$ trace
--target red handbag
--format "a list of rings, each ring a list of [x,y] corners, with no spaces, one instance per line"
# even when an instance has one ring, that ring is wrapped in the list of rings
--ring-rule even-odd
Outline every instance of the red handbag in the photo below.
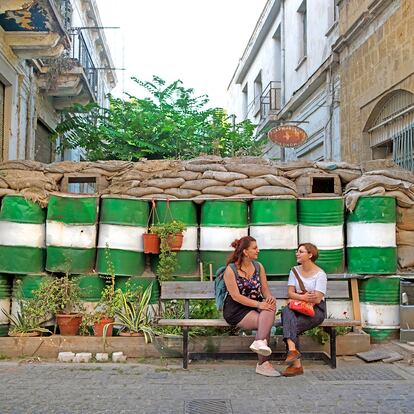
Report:
[[[288,305],[290,309],[303,314],[307,316],[315,316],[314,305],[313,303],[295,299],[291,299]],[[301,279],[298,273],[294,267],[293,266],[292,270],[294,274],[298,281],[300,288],[302,292],[301,294],[303,294],[307,293],[307,292]]]

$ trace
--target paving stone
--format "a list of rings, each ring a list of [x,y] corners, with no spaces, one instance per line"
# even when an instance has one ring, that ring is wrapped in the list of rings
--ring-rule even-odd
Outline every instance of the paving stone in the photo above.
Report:
[[[86,352],[82,352],[84,353],[76,353],[76,354],[73,359],[73,362],[78,363],[87,363],[91,361],[92,357],[92,353]]]
[[[96,353],[96,356],[95,357],[98,362],[105,362],[109,360],[109,356],[108,353]]]
[[[72,362],[75,356],[75,353],[71,352],[59,352],[58,357],[58,362]]]
[[[113,352],[112,355],[112,361],[115,362],[125,362],[127,358],[124,354],[123,356],[123,352]]]

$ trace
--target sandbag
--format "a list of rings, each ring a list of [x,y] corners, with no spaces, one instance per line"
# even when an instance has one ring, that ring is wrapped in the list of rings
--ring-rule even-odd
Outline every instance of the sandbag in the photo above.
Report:
[[[167,189],[163,192],[166,194],[174,196],[180,199],[190,199],[199,195],[201,195],[201,191],[193,190],[189,189],[175,188],[170,188],[172,189]]]
[[[177,171],[169,172],[167,175],[166,173],[166,177],[171,178],[182,178],[187,181],[200,179],[202,175],[202,173],[190,171],[182,170],[184,171]]]
[[[393,160],[391,159],[379,159],[375,160],[361,161],[361,169],[364,173],[369,171],[386,169],[387,168],[393,168],[397,166]]]
[[[405,268],[414,267],[414,246],[400,245],[401,246],[397,246],[397,250],[398,262],[400,268]]]
[[[121,182],[116,182],[112,184],[102,191],[102,194],[126,194],[129,189],[135,188],[140,186],[140,181],[138,180],[127,180],[129,181]]]
[[[219,164],[198,164],[186,163],[184,168],[188,171],[198,172],[213,171],[217,171],[226,172],[227,170],[223,165]]]
[[[326,171],[315,168],[303,168],[299,169],[291,170],[285,172],[283,175],[285,177],[293,180],[301,176],[307,176],[313,174],[328,174]]]
[[[291,189],[285,187],[275,186],[263,186],[258,188],[257,188],[252,191],[252,194],[256,196],[268,196],[285,195],[289,195],[296,196],[296,192]]]
[[[12,161],[8,161],[2,162],[0,164],[0,170],[10,170],[14,169],[15,170],[38,171],[44,171],[47,165],[37,161],[29,160],[10,160]]]
[[[157,187],[163,189],[173,188],[177,188],[181,186],[185,181],[183,178],[159,178],[155,179],[152,179],[141,182],[141,186],[144,187]]]
[[[163,190],[159,188],[153,187],[136,187],[127,190],[125,194],[138,197],[142,197],[151,194],[163,194]]]
[[[186,189],[202,191],[205,188],[213,186],[216,186],[223,185],[223,183],[219,181],[211,179],[201,179],[197,180],[193,180],[187,181],[179,188]]]
[[[363,196],[376,196],[374,195],[382,196],[385,194],[385,190],[382,186],[378,186],[376,187],[369,189],[371,190],[364,191],[362,192],[353,190],[349,192],[345,195],[345,205],[347,210],[351,212],[354,210],[360,197]]]
[[[228,163],[226,166],[227,170],[233,172],[243,174],[249,177],[255,177],[264,175],[269,174],[278,175],[278,170],[274,166],[270,165],[251,164],[247,164]]]
[[[397,206],[397,225],[399,229],[404,230],[410,231],[414,231],[414,207],[408,208],[403,208],[399,206]]]
[[[187,161],[188,164],[205,165],[219,163],[219,164],[223,163],[223,159],[219,156],[213,155],[203,155],[198,157],[197,157]]]
[[[20,194],[25,198],[34,202],[38,204],[43,208],[47,207],[49,199],[49,192],[45,190],[40,188],[35,187],[33,188],[26,188],[20,191]]]
[[[204,189],[202,191],[203,194],[214,194],[227,197],[234,195],[241,194],[250,194],[250,191],[242,187],[230,186],[212,186]]]
[[[24,188],[35,187],[52,191],[58,190],[56,183],[52,178],[46,177],[44,173],[39,171],[8,170],[3,170],[1,173],[1,178],[7,183],[8,187],[19,191]]]
[[[414,231],[408,231],[397,228],[397,245],[405,245],[414,246]]]
[[[410,171],[404,169],[398,168],[394,168],[390,169],[386,169],[370,171],[365,173],[365,175],[372,175],[385,176],[398,180],[407,181],[414,184],[414,173]]]
[[[261,178],[247,178],[243,179],[240,179],[227,183],[231,186],[240,186],[250,190],[257,188],[261,186],[267,185],[268,183],[265,179]]]
[[[325,161],[315,162],[315,167],[325,170],[331,171],[335,171],[335,173],[337,169],[356,170],[360,172],[361,175],[361,170],[359,165],[357,164],[353,164],[345,162]]]
[[[286,187],[291,189],[296,192],[297,190],[296,184],[294,182],[287,178],[280,176],[269,175],[261,176],[267,183],[273,186],[277,186]]]
[[[244,174],[232,172],[225,172],[211,171],[207,171],[203,173],[202,178],[205,179],[212,179],[220,181],[227,183],[236,180],[247,178],[248,176]]]
[[[282,162],[278,162],[274,164],[276,168],[277,168],[283,171],[288,171],[300,169],[310,168],[314,168],[315,164],[315,162],[314,161],[302,160],[294,160],[296,161]]]
[[[352,181],[358,178],[362,175],[361,171],[357,170],[349,169],[337,169],[332,172],[338,175],[339,175],[342,184],[347,184]]]
[[[146,195],[141,197],[141,199],[151,200],[152,199],[159,199],[166,200],[173,199],[177,199],[177,197],[163,193],[158,193],[160,194],[154,193],[156,194],[152,194]]]

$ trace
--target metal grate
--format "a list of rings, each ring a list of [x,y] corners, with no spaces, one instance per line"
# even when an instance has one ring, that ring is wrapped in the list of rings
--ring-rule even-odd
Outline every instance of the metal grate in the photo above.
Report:
[[[365,366],[361,367],[344,368],[327,371],[328,370],[320,371],[312,371],[313,375],[320,381],[379,381],[402,380],[406,379],[395,372],[391,368],[379,367],[373,367]]]
[[[184,414],[231,414],[233,413],[230,400],[224,400],[201,399],[195,400],[185,401]]]

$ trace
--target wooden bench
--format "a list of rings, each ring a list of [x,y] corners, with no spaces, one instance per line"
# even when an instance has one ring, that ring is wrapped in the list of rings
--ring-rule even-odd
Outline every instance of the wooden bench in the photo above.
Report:
[[[215,298],[214,291],[214,282],[161,282],[161,289],[160,300],[184,300],[184,319],[157,319],[158,326],[178,326],[182,327],[183,335],[183,368],[187,369],[189,359],[201,359],[210,358],[223,359],[230,356],[236,356],[235,354],[205,353],[189,353],[189,329],[192,327],[227,327],[229,326],[224,319],[190,319],[190,300],[210,300]],[[346,319],[325,319],[321,326],[326,330],[330,337],[330,355],[323,353],[316,353],[304,352],[302,355],[314,358],[319,357],[325,360],[331,364],[332,368],[336,368],[336,327],[346,327],[361,328],[361,319],[357,280],[349,275],[329,275],[326,299],[351,299],[353,308],[354,320]],[[287,281],[269,281],[269,287],[273,295],[278,301],[287,299]],[[256,354],[246,353],[238,353],[236,357],[245,358]],[[280,320],[276,319],[275,326],[281,326]],[[332,280],[334,279],[345,279],[343,280]]]

